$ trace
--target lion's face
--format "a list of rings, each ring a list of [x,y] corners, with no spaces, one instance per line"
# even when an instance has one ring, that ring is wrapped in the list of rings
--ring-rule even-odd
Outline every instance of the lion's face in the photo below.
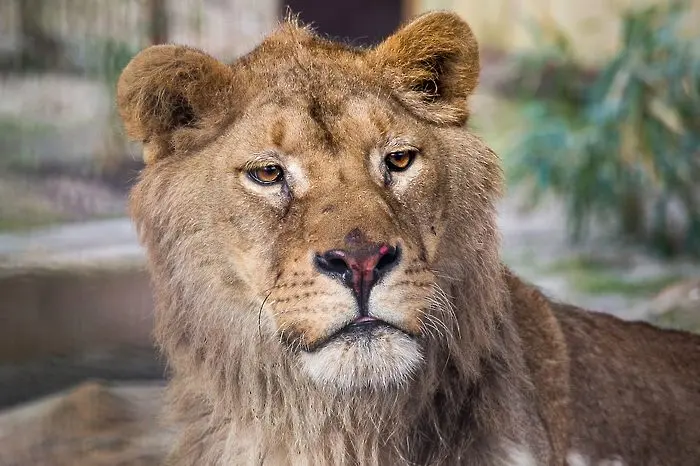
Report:
[[[143,234],[157,275],[184,295],[177,304],[184,307],[198,306],[186,278],[205,281],[195,292],[203,295],[194,316],[178,319],[208,319],[232,340],[253,344],[271,340],[293,368],[320,385],[341,390],[395,386],[411,378],[419,370],[431,343],[453,337],[459,323],[446,297],[442,264],[460,250],[478,250],[478,242],[492,232],[482,223],[451,236],[452,209],[464,209],[455,180],[474,190],[468,210],[476,216],[489,214],[497,183],[490,151],[467,157],[463,145],[479,143],[460,129],[466,118],[465,100],[475,84],[474,43],[467,27],[452,15],[432,15],[417,21],[372,51],[354,51],[325,42],[294,26],[275,34],[257,50],[230,68],[197,51],[173,48],[146,51],[127,68],[120,83],[120,107],[130,133],[145,141],[149,164],[132,196],[132,208]],[[433,21],[435,46],[411,45]],[[470,234],[469,244],[460,244]]]
[[[437,324],[431,320],[436,282],[430,263],[435,258],[439,225],[443,207],[440,198],[444,169],[433,134],[398,105],[391,105],[373,96],[339,96],[337,116],[329,121],[318,121],[307,110],[314,104],[303,97],[290,98],[286,105],[264,103],[242,117],[215,145],[216,150],[207,152],[205,164],[214,166],[217,180],[209,185],[221,198],[216,243],[222,245],[221,251],[246,284],[248,291],[265,302],[261,310],[271,316],[277,338],[300,357],[301,368],[318,381],[345,387],[391,383],[408,377],[421,361],[420,338]]]

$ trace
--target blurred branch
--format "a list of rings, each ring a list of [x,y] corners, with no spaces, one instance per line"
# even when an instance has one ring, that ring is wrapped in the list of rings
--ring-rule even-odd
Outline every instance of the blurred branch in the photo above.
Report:
[[[167,4],[167,0],[147,0],[146,5],[147,10],[146,14],[149,19],[148,24],[148,36],[151,44],[153,45],[167,43],[169,36],[169,20]]]
[[[525,101],[530,126],[518,144],[510,174],[514,182],[531,185],[531,198],[535,203],[546,194],[556,194],[566,203],[568,221],[575,239],[584,237],[586,222],[593,219],[608,221],[617,235],[665,254],[690,254],[700,256],[700,135],[700,36],[686,37],[682,32],[683,21],[691,10],[687,1],[626,12],[622,17],[621,46],[617,53],[596,72],[586,72],[577,65],[571,48],[566,40],[555,40],[519,60],[511,90],[512,94]]]

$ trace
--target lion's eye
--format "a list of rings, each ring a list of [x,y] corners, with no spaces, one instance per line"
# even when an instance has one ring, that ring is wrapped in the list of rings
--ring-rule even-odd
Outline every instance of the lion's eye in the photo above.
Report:
[[[264,185],[268,185],[276,183],[280,181],[283,176],[283,172],[282,168],[278,165],[268,165],[252,169],[247,172],[249,177],[254,181],[260,184]]]
[[[412,150],[404,150],[400,151],[397,151],[387,154],[384,160],[387,167],[390,171],[398,172],[403,171],[409,168],[416,156],[416,151]]]

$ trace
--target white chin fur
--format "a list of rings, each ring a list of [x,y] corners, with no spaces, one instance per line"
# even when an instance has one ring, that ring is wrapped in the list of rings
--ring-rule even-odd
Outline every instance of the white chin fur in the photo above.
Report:
[[[301,366],[315,383],[323,387],[344,391],[349,391],[367,388],[379,390],[401,385],[411,378],[423,359],[419,344],[407,335],[393,330],[387,330],[368,336],[362,336],[355,338],[342,336],[335,339],[313,352],[301,354]]]

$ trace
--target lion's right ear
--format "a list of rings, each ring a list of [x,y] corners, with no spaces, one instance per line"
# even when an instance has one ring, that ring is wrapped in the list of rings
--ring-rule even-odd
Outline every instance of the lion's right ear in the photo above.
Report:
[[[169,45],[160,45],[147,48],[135,56],[123,71],[117,84],[117,105],[128,136],[144,144],[144,159],[147,164],[175,152],[185,152],[189,149],[207,141],[232,117],[236,107],[234,103],[235,75],[233,68],[206,54],[188,47]]]

